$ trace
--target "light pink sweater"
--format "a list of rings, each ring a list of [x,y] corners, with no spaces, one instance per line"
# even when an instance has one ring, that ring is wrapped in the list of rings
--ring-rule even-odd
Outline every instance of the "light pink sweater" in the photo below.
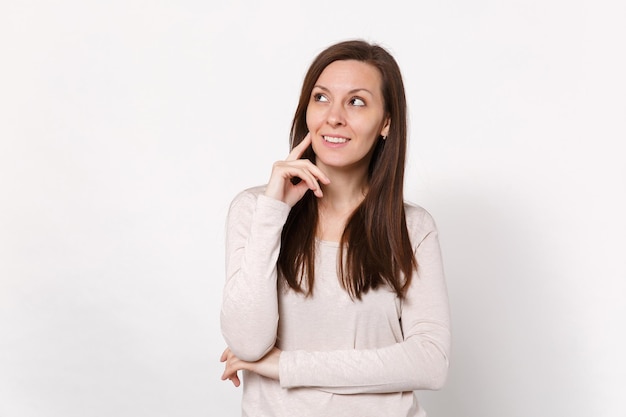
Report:
[[[317,241],[314,296],[308,298],[277,283],[277,260],[281,243],[281,231],[290,210],[288,205],[262,195],[264,187],[255,187],[238,194],[231,204],[227,222],[226,257],[226,277],[221,314],[222,333],[228,346],[241,359],[251,361],[259,360],[275,345],[282,350],[279,363],[280,381],[271,380],[252,373],[244,372],[242,415],[248,417],[332,417],[413,417],[426,415],[417,400],[413,390],[435,390],[442,387],[447,375],[450,346],[450,321],[448,300],[436,227],[430,214],[418,205],[405,204],[407,226],[419,266],[404,301],[399,300],[393,291],[386,288],[370,291],[354,302],[340,285],[336,271],[338,243]]]

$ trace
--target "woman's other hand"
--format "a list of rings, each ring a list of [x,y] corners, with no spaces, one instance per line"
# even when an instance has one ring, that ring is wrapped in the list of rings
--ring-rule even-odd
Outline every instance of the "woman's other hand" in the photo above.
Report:
[[[238,375],[238,370],[247,370],[258,374],[262,376],[276,380],[279,380],[279,360],[281,351],[275,347],[261,359],[255,362],[248,362],[241,360],[234,355],[229,348],[225,349],[221,356],[220,361],[225,363],[225,368],[221,378],[223,380],[229,379],[237,388],[241,382]]]

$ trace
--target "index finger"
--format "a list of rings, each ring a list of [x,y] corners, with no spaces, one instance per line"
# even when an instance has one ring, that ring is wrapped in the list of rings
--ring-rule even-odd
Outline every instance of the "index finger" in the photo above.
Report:
[[[292,149],[288,156],[286,160],[291,161],[296,160],[300,158],[311,143],[311,136],[310,131],[302,140],[299,144]]]
[[[226,348],[223,352],[220,358],[220,361],[223,362],[227,360],[227,357],[229,352],[229,348]]]

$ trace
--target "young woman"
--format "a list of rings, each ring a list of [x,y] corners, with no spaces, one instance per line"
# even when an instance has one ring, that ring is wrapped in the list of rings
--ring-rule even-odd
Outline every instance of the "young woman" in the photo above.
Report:
[[[268,184],[243,191],[232,201],[227,221],[226,278],[221,315],[222,332],[228,346],[220,360],[226,364],[222,377],[240,386],[238,371],[243,371],[243,416],[308,416],[409,417],[425,415],[413,391],[441,389],[447,375],[450,344],[449,306],[436,227],[432,217],[422,208],[403,200],[404,169],[407,137],[406,103],[402,78],[396,61],[384,48],[357,40],[334,44],[318,55],[306,74],[291,131],[291,151],[286,159],[275,163]]]

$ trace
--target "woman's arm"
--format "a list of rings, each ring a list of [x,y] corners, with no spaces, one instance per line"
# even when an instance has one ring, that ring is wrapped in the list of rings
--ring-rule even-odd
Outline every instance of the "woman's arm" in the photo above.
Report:
[[[278,313],[277,286],[276,288],[277,272],[276,265],[279,253],[282,228],[290,210],[288,205],[280,201],[245,190],[233,200],[228,213],[226,231],[226,282],[224,287],[221,314],[221,325],[222,333],[228,346],[237,357],[245,361],[257,361],[274,347],[277,333]]]
[[[292,207],[310,189],[318,198],[323,195],[319,183],[328,184],[331,180],[309,160],[299,159],[311,143],[311,137],[307,134],[300,144],[293,148],[286,159],[275,163],[268,183],[264,190],[257,189],[255,193],[248,191],[240,193],[231,204],[227,219],[226,242],[226,282],[223,295],[221,318],[222,333],[231,352],[241,360],[252,362],[259,360],[274,347],[277,335],[278,317],[277,282],[277,262],[280,250],[282,228]],[[301,179],[294,183],[293,178]]]
[[[327,351],[283,351],[280,356],[279,367],[279,379],[283,388],[311,387],[330,392],[344,394],[398,392],[422,389],[440,389],[444,383],[447,375],[450,347],[450,319],[448,299],[437,232],[434,222],[428,213],[424,211],[420,223],[419,242],[415,250],[418,267],[402,305],[401,318],[404,340],[396,344],[375,349]]]

